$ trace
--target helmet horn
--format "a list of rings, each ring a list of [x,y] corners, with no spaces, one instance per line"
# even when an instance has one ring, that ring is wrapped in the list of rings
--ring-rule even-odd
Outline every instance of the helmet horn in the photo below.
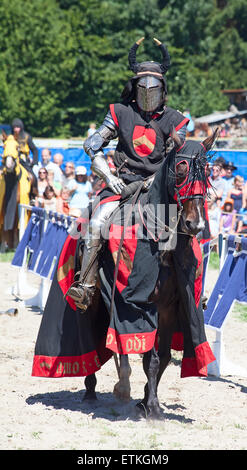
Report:
[[[134,43],[134,44],[131,48],[129,52],[128,60],[129,60],[130,69],[135,73],[137,73],[139,65],[136,60],[136,52],[139,46],[144,39],[144,36]]]

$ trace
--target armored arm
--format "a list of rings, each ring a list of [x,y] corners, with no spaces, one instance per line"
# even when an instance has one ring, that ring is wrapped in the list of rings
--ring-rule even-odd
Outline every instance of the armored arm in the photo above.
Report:
[[[103,179],[107,186],[111,188],[116,194],[121,194],[122,189],[125,185],[123,181],[119,178],[112,174],[107,162],[104,156],[103,149],[111,140],[117,136],[117,131],[116,126],[113,120],[110,112],[108,112],[102,124],[96,131],[96,132],[86,139],[84,143],[84,149],[90,157],[92,161],[92,171],[98,176]]]

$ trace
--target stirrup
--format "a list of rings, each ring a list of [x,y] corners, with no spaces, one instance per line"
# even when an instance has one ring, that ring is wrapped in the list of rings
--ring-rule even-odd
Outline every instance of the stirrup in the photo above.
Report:
[[[72,284],[68,290],[66,295],[70,296],[75,302],[76,306],[81,310],[82,310],[84,313],[91,304],[96,288],[96,286],[92,284],[91,285],[87,284],[83,284],[79,281],[77,281]],[[81,294],[80,292],[81,289]]]

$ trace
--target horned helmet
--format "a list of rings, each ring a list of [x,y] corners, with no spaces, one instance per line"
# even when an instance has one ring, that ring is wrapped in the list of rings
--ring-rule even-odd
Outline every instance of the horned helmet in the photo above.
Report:
[[[148,113],[156,110],[165,102],[165,98],[167,94],[167,85],[164,76],[168,70],[170,65],[170,58],[167,47],[154,37],[154,40],[161,50],[163,58],[163,62],[161,63],[150,61],[139,63],[136,60],[136,53],[139,46],[144,38],[140,38],[131,48],[128,55],[130,69],[135,73],[135,76],[131,78],[123,90],[122,97],[124,102],[129,102],[135,99],[139,108],[143,111]]]

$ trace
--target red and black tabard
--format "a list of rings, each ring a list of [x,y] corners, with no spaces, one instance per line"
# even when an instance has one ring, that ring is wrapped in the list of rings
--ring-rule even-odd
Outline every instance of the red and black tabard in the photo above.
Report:
[[[190,121],[179,112],[169,107],[165,107],[163,112],[154,114],[150,122],[146,122],[142,117],[136,103],[132,103],[128,105],[118,103],[110,105],[110,112],[117,128],[119,141],[116,150],[114,160],[116,167],[119,167],[126,158],[127,160],[125,166],[128,170],[144,177],[150,176],[156,172],[161,164],[165,156],[165,142],[169,137],[173,125],[177,131]]]

